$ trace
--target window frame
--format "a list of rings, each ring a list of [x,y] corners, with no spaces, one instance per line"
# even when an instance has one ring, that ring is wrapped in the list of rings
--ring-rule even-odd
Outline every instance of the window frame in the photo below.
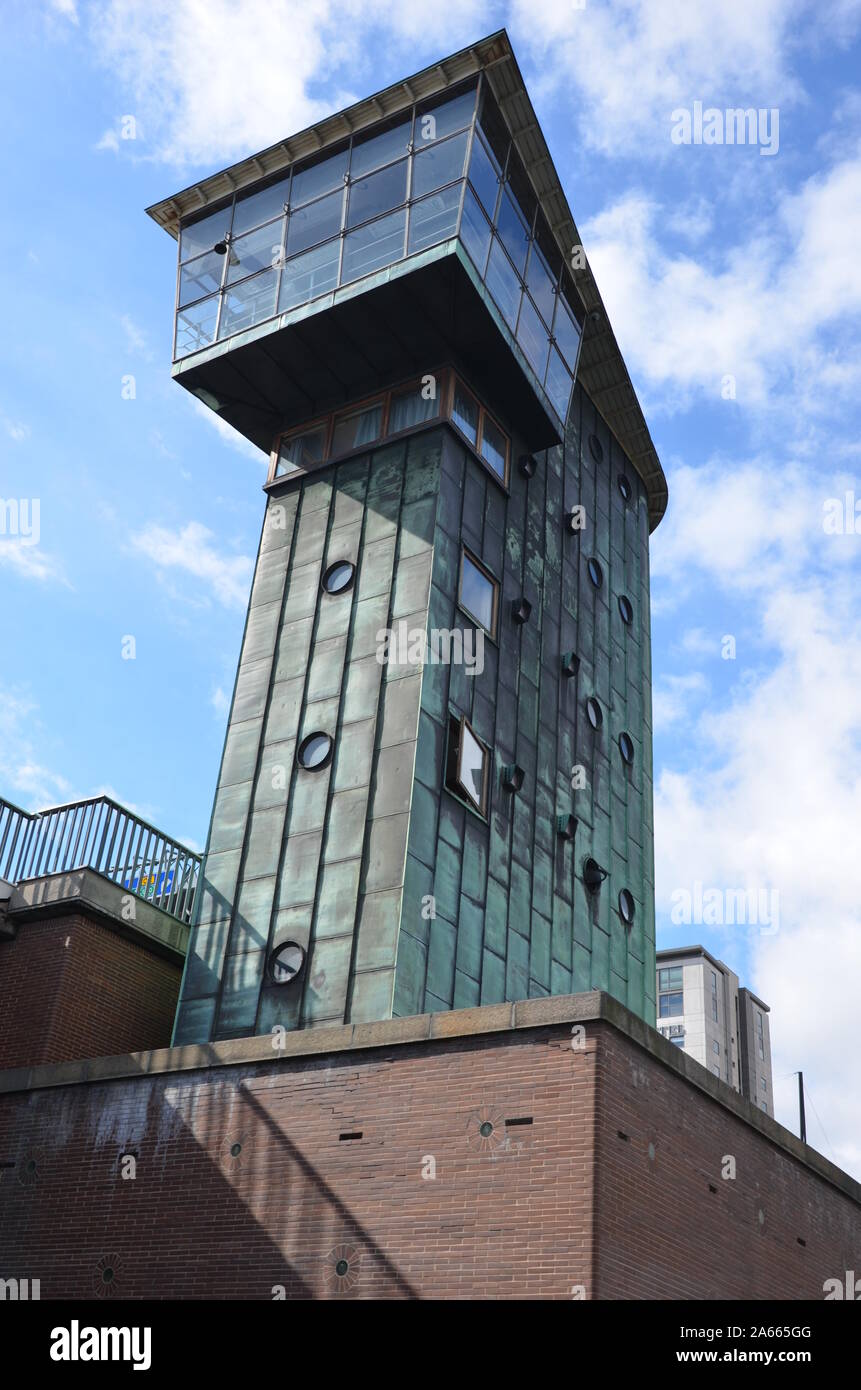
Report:
[[[460,556],[456,606],[469,620],[493,641],[497,642],[498,622],[501,593],[501,583],[492,572],[474,553],[469,547],[462,543]],[[465,557],[490,582],[493,592],[492,628],[488,629],[476,615],[463,602],[462,593]]]
[[[448,744],[445,767],[444,789],[483,820],[487,821],[489,816],[489,800],[490,772],[492,756],[490,747],[477,733],[471,722],[465,715],[449,710],[448,725]],[[472,739],[483,751],[481,801],[479,807],[465,785],[462,775],[462,762],[464,746],[464,730],[468,730]],[[453,731],[456,727],[457,732],[453,743]]]

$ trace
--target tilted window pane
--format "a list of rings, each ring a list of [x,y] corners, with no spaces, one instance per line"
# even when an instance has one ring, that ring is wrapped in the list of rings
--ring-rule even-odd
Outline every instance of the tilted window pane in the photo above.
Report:
[[[495,214],[497,197],[500,179],[498,171],[486,149],[481,137],[476,134],[473,144],[469,168],[469,178],[488,215],[492,219]]]
[[[208,345],[213,341],[216,326],[219,298],[217,294],[210,298],[181,311],[177,315],[176,338],[176,357],[180,358]]]
[[[340,190],[289,214],[288,223],[286,254],[291,256],[336,234],[341,228],[343,204],[343,191]]]
[[[475,88],[458,96],[439,101],[432,105],[422,108],[416,117],[414,136],[414,144],[417,149],[430,141],[441,139],[455,131],[460,130],[471,123],[475,105]]]
[[[494,236],[486,276],[486,282],[489,290],[512,330],[516,325],[521,293],[521,284],[499,242]]]
[[[459,760],[459,779],[461,786],[470,800],[479,810],[483,810],[484,767],[486,754],[483,747],[474,736],[469,728],[464,723],[462,730]]]
[[[224,267],[224,257],[212,252],[183,264],[180,273],[179,298],[180,305],[184,305],[213,292],[219,288]]]
[[[444,240],[455,234],[462,184],[457,183],[442,191],[413,204],[410,211],[410,224],[408,252],[412,253]]]
[[[474,398],[461,387],[460,383],[456,381],[452,409],[452,420],[466,437],[475,445],[477,441],[478,416],[479,412],[477,403]]]
[[[526,282],[536,306],[549,330],[552,325],[556,299],[555,282],[545,260],[537,246],[534,242],[530,254],[526,274]]]
[[[232,205],[228,204],[225,208],[188,226],[182,228],[180,236],[180,260],[185,260],[211,250],[215,244],[229,234],[231,227]]]
[[[517,339],[539,380],[543,385],[545,374],[549,344],[548,333],[528,295],[524,292],[517,329]]]
[[[283,219],[268,224],[232,242],[228,251],[228,260],[227,283],[229,284],[266,268],[276,267],[282,257],[282,239],[284,226]]]
[[[556,342],[572,371],[576,367],[578,349],[581,335],[579,327],[568,309],[563,295],[559,293],[553,332]]]
[[[348,167],[349,151],[346,149],[330,157],[303,169],[294,171],[290,195],[290,207],[294,208],[330,192],[343,187],[345,175]]]
[[[237,198],[232,231],[234,238],[251,229],[278,216],[283,213],[289,190],[289,179],[282,179],[277,183],[255,193]]]
[[[342,279],[342,283],[355,279],[402,258],[403,254],[406,211],[400,210],[348,234],[345,240]]]
[[[366,178],[351,182],[349,193],[349,204],[346,226],[353,227],[406,202],[407,159],[405,159]]]
[[[413,161],[413,170],[411,194],[412,198],[417,198],[433,190],[438,189],[462,177],[469,133],[465,132],[415,155]]]
[[[337,454],[372,443],[380,436],[382,425],[382,402],[340,417],[335,422],[333,433],[332,454]]]
[[[529,242],[529,233],[518,207],[508,186],[503,189],[497,216],[497,230],[519,274],[523,274]]]
[[[460,601],[462,605],[488,632],[492,632],[494,612],[495,585],[474,563],[465,552],[462,559],[462,567]]]
[[[496,473],[504,480],[505,476],[506,452],[506,437],[487,414],[485,414],[482,429],[481,455]]]
[[[405,429],[413,427],[429,419],[436,418],[439,411],[439,401],[437,397],[426,397],[420,384],[407,389],[393,394],[391,399],[387,432],[391,435]]]
[[[566,420],[572,385],[572,377],[561,357],[553,347],[550,351],[545,389],[557,413],[564,422]]]
[[[277,287],[277,273],[270,269],[225,291],[219,334],[220,339],[249,328],[273,315],[276,309],[275,298]]]
[[[491,238],[491,229],[472,190],[467,186],[460,230],[460,238],[483,279]]]
[[[282,442],[275,475],[283,475],[301,469],[310,468],[322,462],[326,437],[326,426],[322,425],[292,437]]]
[[[313,299],[333,289],[337,283],[340,249],[340,237],[286,262],[283,268],[278,308],[280,312]]]
[[[389,130],[354,143],[350,168],[351,180],[359,178],[371,171],[398,158],[399,155],[407,155],[411,134],[411,121],[406,121]]]

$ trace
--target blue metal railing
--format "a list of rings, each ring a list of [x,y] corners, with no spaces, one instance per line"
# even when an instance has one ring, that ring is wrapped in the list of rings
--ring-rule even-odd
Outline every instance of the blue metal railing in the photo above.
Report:
[[[91,868],[182,921],[190,921],[201,868],[201,856],[172,839],[108,797],[99,796],[33,813],[25,811],[0,797],[0,877],[16,884],[31,879],[84,867]]]

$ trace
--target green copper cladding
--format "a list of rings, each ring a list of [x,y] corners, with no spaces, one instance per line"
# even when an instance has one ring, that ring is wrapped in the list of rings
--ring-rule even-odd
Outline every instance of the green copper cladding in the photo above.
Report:
[[[450,426],[442,423],[281,489],[269,497],[206,857],[204,879],[174,1035],[178,1044],[341,1021],[357,1021],[594,988],[605,989],[654,1024],[654,937],[647,503],[645,489],[584,392],[575,388],[565,444],[541,455],[531,479],[512,466],[509,496]],[[462,545],[501,582],[497,642],[485,639],[482,673],[470,675],[466,664],[381,664],[380,634],[404,620],[410,632],[471,628],[456,602]],[[445,789],[448,720],[464,714],[493,754],[487,820]],[[287,985],[271,982],[266,966],[272,948],[288,940],[308,952],[301,976]],[[297,745],[316,729],[334,736],[334,757],[320,772],[297,766]],[[356,581],[348,592],[329,596],[320,586],[329,564],[344,559],[357,563]],[[581,869],[590,856],[609,872],[597,894],[586,892]],[[516,762],[525,772],[517,794],[502,790],[500,769]],[[626,887],[637,905],[633,926],[623,925],[617,903]],[[585,507],[586,530],[566,532],[564,517],[576,503]],[[583,712],[590,694],[600,701],[604,722],[595,733]],[[623,730],[635,740],[634,765],[626,766],[617,744]],[[525,596],[532,606],[528,622],[514,622],[510,602]],[[604,581],[597,590],[586,575],[588,557],[598,558]],[[559,834],[559,817],[576,817],[574,840]],[[629,597],[635,621],[624,624],[617,599]],[[616,481],[622,471],[634,489],[626,504]],[[575,675],[563,669],[563,654],[579,657]]]

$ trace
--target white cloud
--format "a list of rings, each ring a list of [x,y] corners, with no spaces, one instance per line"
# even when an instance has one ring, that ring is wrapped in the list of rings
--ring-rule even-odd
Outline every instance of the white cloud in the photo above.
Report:
[[[178,570],[202,579],[218,601],[228,607],[243,607],[247,604],[253,563],[248,557],[224,554],[215,546],[213,533],[199,522],[190,522],[177,532],[158,526],[150,526],[132,541],[134,548],[151,558],[160,571]]]
[[[71,785],[62,775],[46,767],[39,759],[35,746],[36,735],[40,732],[36,703],[20,689],[0,687],[0,773],[3,794],[27,810],[39,809],[71,799]]]
[[[79,19],[76,0],[50,0],[50,7],[52,11],[76,25],[79,23]]]
[[[147,357],[151,356],[145,332],[135,322],[129,314],[121,316],[120,322],[125,334],[127,348],[130,352],[143,355]]]
[[[5,566],[21,578],[38,582],[52,582],[71,587],[64,575],[59,561],[47,553],[38,545],[33,545],[20,538],[0,536],[0,566]]]
[[[656,733],[662,732],[669,726],[688,716],[690,708],[696,697],[702,697],[708,692],[708,683],[701,672],[692,672],[682,675],[666,675],[655,683],[652,697],[653,715],[653,726]]]
[[[30,427],[26,423],[10,419],[6,417],[0,417],[2,421],[2,425],[6,433],[13,442],[18,443],[24,442],[30,435]]]
[[[227,0],[103,0],[92,9],[90,37],[99,58],[112,71],[133,102],[133,113],[145,123],[154,157],[174,163],[223,163],[266,147],[314,122],[334,109],[331,87],[342,70],[353,80],[364,53],[368,80],[360,83],[361,96],[374,85],[374,56],[383,42],[388,53],[402,52],[406,72],[485,32],[489,7],[480,0],[468,0],[455,11],[391,5],[389,0],[244,0],[241,5]],[[331,92],[324,98],[310,92],[323,74],[329,78]],[[355,91],[343,91],[334,98],[340,106],[356,99]]]
[[[765,462],[733,470],[725,463],[686,474],[663,553],[660,530],[654,539],[656,587],[671,586],[683,575],[702,600],[741,601],[757,641],[777,654],[769,669],[735,683],[722,705],[712,698],[691,726],[696,750],[682,765],[671,754],[657,780],[655,814],[658,907],[667,913],[673,891],[699,881],[708,886],[776,889],[779,895],[779,929],[774,936],[725,927],[724,959],[749,956],[750,986],[771,1005],[776,1076],[802,1066],[809,1079],[840,1164],[861,1171],[861,1096],[846,1089],[845,1078],[855,1047],[855,997],[861,953],[861,916],[853,867],[861,804],[861,621],[856,607],[861,536],[828,537],[815,514],[814,499],[840,480],[814,481],[791,469],[775,490],[776,469]],[[719,521],[707,515],[716,506],[724,518],[725,542]],[[786,1088],[780,1103],[789,1107],[791,1088]],[[791,1109],[778,1114],[791,1122]]]
[[[647,391],[662,388],[664,404],[676,391],[683,402],[696,390],[721,405],[725,376],[733,377],[735,397],[742,406],[766,408],[776,392],[783,404],[824,415],[836,400],[853,400],[861,383],[861,350],[856,329],[861,303],[861,154],[855,154],[778,201],[776,211],[710,263],[670,251],[662,235],[663,210],[647,195],[630,192],[584,227],[584,243],[626,360]]]
[[[230,697],[223,687],[219,686],[213,690],[210,701],[213,709],[219,721],[227,715],[230,705]]]

